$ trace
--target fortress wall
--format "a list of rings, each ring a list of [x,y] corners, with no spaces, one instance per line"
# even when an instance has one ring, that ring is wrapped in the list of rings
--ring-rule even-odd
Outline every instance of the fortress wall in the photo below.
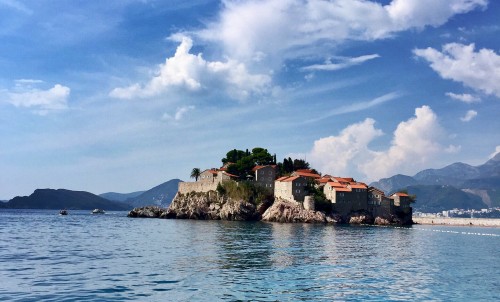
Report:
[[[217,188],[218,183],[216,182],[179,182],[178,192],[182,194],[186,194],[192,192],[192,191],[197,192],[207,192],[216,190]]]

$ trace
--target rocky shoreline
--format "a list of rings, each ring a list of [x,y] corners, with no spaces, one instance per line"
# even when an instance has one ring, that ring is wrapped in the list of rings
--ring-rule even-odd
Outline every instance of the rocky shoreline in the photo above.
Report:
[[[259,221],[289,223],[357,224],[398,225],[409,225],[413,223],[410,217],[374,217],[366,212],[354,212],[344,216],[332,213],[328,214],[318,211],[304,209],[300,204],[280,199],[273,201],[267,201],[256,205],[248,201],[231,199],[224,196],[218,196],[217,192],[200,193],[177,194],[168,208],[161,208],[157,206],[148,206],[135,208],[128,213],[128,217],[143,218],[182,219],[209,220],[248,221]]]

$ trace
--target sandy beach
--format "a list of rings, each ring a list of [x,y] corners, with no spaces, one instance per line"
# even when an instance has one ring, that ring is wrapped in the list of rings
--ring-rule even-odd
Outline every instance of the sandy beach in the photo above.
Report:
[[[472,226],[493,227],[500,227],[500,219],[473,218],[458,218],[436,217],[413,217],[413,222],[417,224],[428,225],[439,225],[462,226]]]

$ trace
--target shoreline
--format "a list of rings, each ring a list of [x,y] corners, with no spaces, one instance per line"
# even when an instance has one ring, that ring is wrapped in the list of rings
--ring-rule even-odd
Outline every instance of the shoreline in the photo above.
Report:
[[[500,227],[500,219],[488,218],[459,218],[437,217],[413,217],[412,219],[415,224],[426,225],[438,225],[461,226],[469,226],[490,227]]]

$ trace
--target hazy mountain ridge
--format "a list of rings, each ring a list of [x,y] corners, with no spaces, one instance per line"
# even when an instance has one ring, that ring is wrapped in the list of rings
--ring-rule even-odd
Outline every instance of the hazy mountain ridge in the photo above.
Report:
[[[128,199],[130,199],[136,197],[145,192],[146,191],[139,191],[135,192],[127,193],[122,193],[110,192],[99,194],[99,196],[109,200],[116,201],[124,202]]]
[[[400,174],[371,183],[370,185],[382,189],[387,195],[401,189],[407,189],[409,193],[417,195],[417,203],[413,204],[416,210],[439,209],[443,208],[446,210],[454,208],[460,205],[470,208],[479,208],[489,206],[491,207],[500,206],[500,153],[497,153],[495,156],[482,165],[474,166],[459,162],[452,164],[440,169],[428,169],[420,171],[412,177]],[[464,194],[457,193],[455,190],[462,191]],[[476,198],[469,196],[474,194]]]
[[[23,209],[63,209],[63,208],[71,210],[91,210],[97,208],[108,210],[129,210],[131,206],[120,202],[109,200],[88,192],[82,191],[74,191],[63,189],[38,189],[28,196],[18,196],[12,199],[8,203],[4,204],[6,208]]]
[[[179,179],[172,179],[168,181],[152,188],[135,197],[126,199],[125,203],[132,205],[134,207],[139,207],[151,205],[156,205],[164,207],[167,207],[175,196],[178,190],[178,183],[182,181]]]

